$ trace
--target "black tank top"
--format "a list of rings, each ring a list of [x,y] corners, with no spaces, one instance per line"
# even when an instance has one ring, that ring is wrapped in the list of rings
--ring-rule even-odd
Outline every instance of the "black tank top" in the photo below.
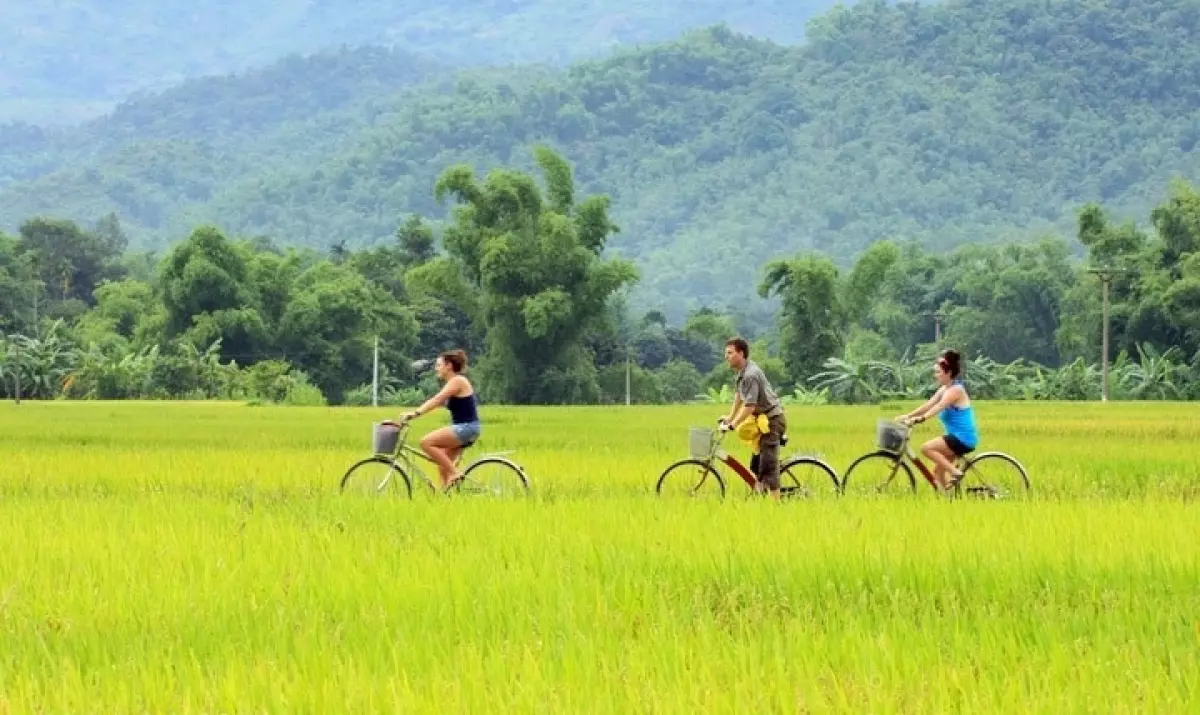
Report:
[[[478,414],[475,393],[468,396],[455,396],[448,399],[446,406],[451,415],[452,423],[457,424],[476,422],[478,421]]]

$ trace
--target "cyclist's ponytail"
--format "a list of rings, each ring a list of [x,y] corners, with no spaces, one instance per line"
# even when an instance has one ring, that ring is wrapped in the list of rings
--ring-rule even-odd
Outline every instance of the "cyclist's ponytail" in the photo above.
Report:
[[[441,353],[439,357],[457,374],[461,374],[465,369],[467,365],[467,356],[464,350],[454,350]]]
[[[957,351],[951,350],[946,350],[940,359],[943,369],[953,378],[960,378],[962,373],[961,356]]]

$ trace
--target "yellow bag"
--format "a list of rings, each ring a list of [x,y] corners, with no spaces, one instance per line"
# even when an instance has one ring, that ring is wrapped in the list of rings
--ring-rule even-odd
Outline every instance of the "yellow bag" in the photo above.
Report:
[[[769,419],[764,415],[760,414],[753,418],[749,418],[741,423],[736,430],[738,437],[751,448],[753,454],[759,454],[759,443],[762,435],[769,432]]]

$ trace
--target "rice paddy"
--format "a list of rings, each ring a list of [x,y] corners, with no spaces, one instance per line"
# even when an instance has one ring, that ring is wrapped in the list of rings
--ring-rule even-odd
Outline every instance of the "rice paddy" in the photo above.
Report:
[[[746,496],[744,484],[732,483],[724,503],[663,503],[651,491],[661,469],[687,454],[687,427],[712,423],[722,408],[487,408],[480,452],[513,450],[534,483],[533,497],[515,502],[434,496],[418,490],[413,498],[347,498],[336,492],[344,468],[370,452],[370,425],[394,410],[281,408],[207,403],[52,403],[0,405],[0,540],[0,712],[566,712],[597,713],[786,712],[1188,712],[1200,703],[1200,406],[1185,404],[979,404],[983,448],[1009,451],[1025,464],[1035,489],[1028,503],[948,501],[930,493],[878,499],[854,493],[779,505]],[[789,452],[818,453],[840,471],[873,446],[875,420],[899,411],[895,406],[791,408]],[[440,424],[428,417],[416,431]]]

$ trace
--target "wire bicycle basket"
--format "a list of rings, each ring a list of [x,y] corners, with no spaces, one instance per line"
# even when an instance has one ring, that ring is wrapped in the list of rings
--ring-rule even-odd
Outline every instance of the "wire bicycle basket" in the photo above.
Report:
[[[699,460],[705,460],[709,458],[712,453],[715,431],[708,428],[692,427],[689,431],[689,451],[691,458]]]
[[[373,452],[378,455],[390,455],[394,453],[398,443],[400,432],[400,428],[394,424],[378,423],[373,424],[372,440]]]
[[[899,423],[888,420],[880,420],[877,424],[877,443],[880,448],[888,452],[897,453],[901,450],[908,436],[909,428]]]

